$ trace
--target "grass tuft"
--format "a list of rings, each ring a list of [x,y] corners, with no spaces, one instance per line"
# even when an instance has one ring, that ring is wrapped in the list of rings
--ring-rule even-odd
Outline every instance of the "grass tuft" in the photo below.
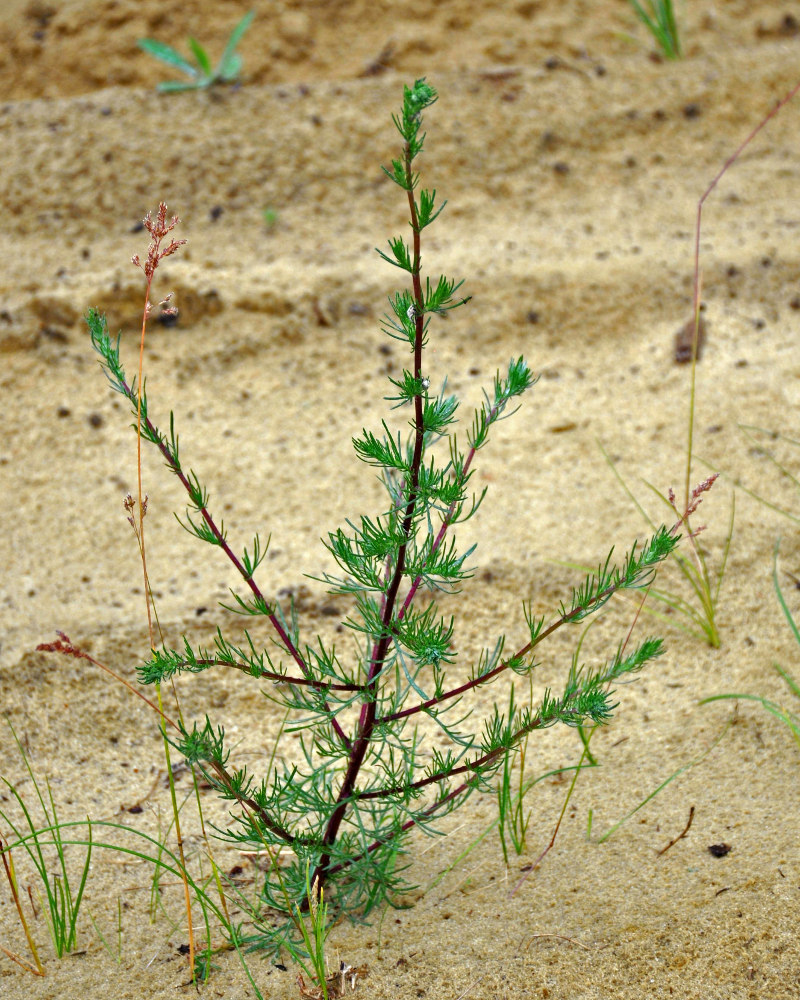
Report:
[[[628,0],[636,15],[645,26],[658,46],[665,59],[674,60],[681,58],[681,48],[677,24],[675,16],[673,0]]]
[[[11,852],[19,846],[27,853],[38,878],[37,896],[44,913],[54,950],[59,959],[76,950],[78,919],[90,868],[93,846],[91,821],[87,820],[88,834],[82,866],[76,883],[67,864],[66,842],[61,835],[62,828],[49,780],[45,778],[44,789],[10,721],[6,719],[35,792],[44,821],[44,825],[36,823],[28,806],[17,787],[4,777],[0,777],[19,809],[24,821],[16,819],[4,809],[0,809],[0,817],[16,839],[0,838],[0,851],[6,864],[6,872],[17,907],[18,914],[40,974],[44,974],[36,950],[21,908]]]

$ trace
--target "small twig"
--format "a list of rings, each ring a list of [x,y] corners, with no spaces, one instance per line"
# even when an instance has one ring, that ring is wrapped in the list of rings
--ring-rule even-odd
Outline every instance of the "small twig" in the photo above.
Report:
[[[686,836],[692,824],[693,818],[695,811],[695,807],[691,805],[688,820],[684,829],[679,835],[675,837],[663,848],[657,852],[657,856],[661,856],[679,841]]]
[[[471,990],[476,987],[482,982],[485,977],[485,974],[478,979],[472,983],[461,993],[454,1000],[461,1000],[468,995]]]
[[[526,950],[534,940],[549,939],[553,939],[563,941],[574,945],[586,951],[591,951],[592,948],[573,938],[555,933],[538,933],[531,936],[523,950]]]
[[[0,950],[9,958],[25,970],[39,977],[44,977],[45,973],[36,969],[23,959],[2,946],[0,946]]]
[[[508,896],[513,897],[523,883],[529,876],[540,864],[544,858],[554,845],[558,835],[559,830],[576,783],[581,770],[581,764],[588,751],[585,746],[578,767],[574,774],[560,814],[549,843],[532,864],[527,867],[515,884]]]
[[[54,652],[89,661],[107,673],[124,686],[133,694],[146,704],[167,723],[180,733],[180,727],[155,704],[138,690],[128,681],[105,664],[90,655],[74,644],[63,631],[57,631],[60,640],[49,643],[42,643],[36,646],[36,651],[47,652]]]

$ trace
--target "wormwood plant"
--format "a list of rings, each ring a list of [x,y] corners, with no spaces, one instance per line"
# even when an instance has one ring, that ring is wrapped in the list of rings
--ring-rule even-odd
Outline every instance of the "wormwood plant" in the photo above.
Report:
[[[619,591],[649,586],[657,567],[677,546],[679,527],[700,503],[700,487],[674,528],[660,527],[641,547],[636,543],[618,566],[609,557],[577,587],[547,622],[522,605],[528,634],[524,645],[508,655],[503,636],[494,639],[458,683],[453,680],[455,621],[438,612],[435,593],[453,594],[472,573],[466,562],[473,550],[459,551],[452,529],[476,514],[485,493],[472,494],[473,462],[496,425],[536,381],[522,357],[511,360],[505,373],[498,373],[465,434],[465,447],[454,431],[459,402],[453,395],[432,391],[425,363],[430,317],[463,306],[460,280],[422,275],[422,236],[442,211],[434,190],[419,189],[416,162],[423,149],[422,112],[437,100],[436,91],[421,78],[404,90],[402,111],[392,119],[402,139],[402,154],[383,170],[407,198],[411,238],[393,237],[379,256],[406,274],[409,285],[390,296],[382,331],[405,347],[409,365],[390,385],[386,399],[405,422],[362,433],[353,443],[358,460],[379,471],[387,502],[378,514],[358,516],[328,534],[325,544],[339,569],[323,578],[332,593],[349,598],[351,609],[344,621],[354,643],[347,651],[303,639],[295,613],[264,593],[255,577],[267,548],[258,537],[238,555],[210,508],[209,496],[196,473],[185,466],[171,414],[167,433],[153,423],[148,399],[126,375],[104,319],[94,310],[87,315],[92,341],[111,384],[133,407],[142,439],[151,442],[186,489],[190,501],[183,527],[226,555],[244,579],[244,593],[234,593],[232,608],[253,623],[237,644],[218,630],[212,647],[155,648],[138,673],[143,682],[156,685],[180,673],[196,673],[213,668],[235,669],[254,680],[277,681],[268,695],[290,713],[286,731],[299,733],[300,762],[285,762],[264,779],[233,762],[223,729],[206,716],[203,725],[175,724],[174,745],[232,805],[233,823],[219,834],[233,844],[268,856],[250,944],[267,948],[303,948],[302,919],[311,892],[335,913],[359,919],[408,888],[403,875],[407,838],[415,828],[429,834],[477,788],[487,788],[506,757],[533,732],[561,723],[571,726],[608,721],[614,709],[610,686],[662,653],[661,641],[649,638],[628,653],[622,645],[601,665],[593,669],[573,663],[560,694],[547,691],[538,704],[514,704],[504,713],[495,704],[482,724],[472,722],[468,699],[486,701],[485,688],[515,673],[526,680],[536,665],[540,644],[559,628],[584,621]],[[169,233],[163,204],[150,233]],[[271,644],[264,645],[255,630],[263,625],[271,630]],[[449,744],[443,751],[429,737],[438,732]],[[157,240],[148,260],[160,260]]]

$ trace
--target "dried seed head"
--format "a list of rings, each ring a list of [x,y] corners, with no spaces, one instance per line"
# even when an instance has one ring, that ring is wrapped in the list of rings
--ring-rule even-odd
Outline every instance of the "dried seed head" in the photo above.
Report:
[[[311,897],[309,901],[313,920],[316,919],[318,906],[320,901],[320,897],[319,876],[315,876],[311,886]]]
[[[90,659],[89,655],[73,644],[68,635],[61,631],[56,631],[59,638],[56,642],[48,643],[38,644],[35,650],[47,652],[56,652],[72,656],[79,659]]]
[[[136,506],[136,501],[129,493],[123,501],[123,505],[129,516],[127,519],[130,524],[135,527],[134,513]],[[141,508],[141,513],[142,519],[147,513],[148,497],[146,494],[142,501]]]
[[[152,235],[148,250],[147,260],[143,266],[138,255],[133,255],[132,262],[143,270],[149,282],[151,280],[160,261],[164,258],[174,253],[188,241],[184,240],[171,240],[165,249],[161,250],[161,242],[175,227],[180,221],[177,215],[167,222],[167,205],[161,201],[154,220],[150,211],[142,221],[144,228]]]
[[[695,487],[692,491],[686,513],[687,518],[691,514],[695,512],[701,501],[702,495],[712,487],[719,475],[718,473],[714,473]]]

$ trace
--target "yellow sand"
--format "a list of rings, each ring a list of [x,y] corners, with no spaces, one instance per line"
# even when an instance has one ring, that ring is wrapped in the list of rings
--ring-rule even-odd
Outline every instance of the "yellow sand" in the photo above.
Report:
[[[562,563],[596,564],[614,545],[621,554],[647,528],[606,465],[601,444],[655,518],[669,516],[643,482],[684,495],[690,369],[674,364],[674,336],[690,317],[696,202],[733,150],[799,78],[797,26],[787,8],[766,2],[684,5],[685,60],[670,65],[653,58],[651,39],[619,0],[514,2],[262,2],[241,48],[246,63],[242,87],[170,97],[154,89],[170,73],[135,47],[148,34],[183,48],[192,32],[216,55],[247,4],[194,0],[65,0],[57,4],[6,0],[0,32],[0,173],[3,195],[0,295],[1,702],[41,779],[47,774],[62,820],[115,820],[153,835],[170,821],[162,750],[152,712],[90,663],[33,652],[59,630],[130,680],[148,647],[139,559],[121,501],[135,489],[135,444],[126,407],[101,377],[81,316],[91,304],[106,310],[132,367],[144,284],[129,257],[147,250],[138,219],[165,199],[190,244],[159,271],[157,296],[173,291],[179,326],[150,325],[146,359],[152,411],[163,426],[174,408],[185,463],[199,473],[238,550],[258,531],[273,538],[258,580],[266,595],[296,594],[304,635],[337,638],[331,600],[312,577],[332,568],[319,538],[351,516],[380,511],[380,485],[352,455],[351,438],[385,416],[386,373],[400,373],[406,358],[379,333],[380,317],[398,278],[372,251],[406,226],[402,198],[378,169],[398,152],[391,121],[406,82],[425,74],[442,96],[428,114],[424,177],[450,204],[425,241],[424,266],[466,279],[473,303],[432,327],[428,376],[463,395],[465,419],[498,368],[522,352],[542,378],[514,419],[501,425],[479,462],[474,485],[490,487],[483,510],[458,535],[464,545],[478,540],[478,571],[461,598],[444,606],[458,614],[459,675],[501,631],[522,642],[522,601],[553,612],[580,575]],[[720,650],[643,615],[633,636],[664,635],[668,653],[619,695],[616,720],[591,741],[600,766],[581,774],[551,852],[529,873],[550,840],[569,788],[566,778],[544,780],[527,797],[532,813],[526,850],[505,869],[495,829],[461,858],[497,816],[493,800],[476,797],[446,824],[446,839],[409,841],[414,908],[332,931],[329,956],[370,969],[357,991],[367,997],[733,1000],[798,996],[800,753],[788,729],[753,702],[697,704],[721,691],[755,692],[798,708],[772,663],[797,671],[797,651],[770,580],[773,544],[782,535],[779,577],[795,616],[800,613],[797,527],[738,489],[734,538],[719,603]],[[723,471],[697,519],[712,572],[720,565],[736,481],[799,513],[800,497],[738,426],[747,423],[797,436],[800,401],[797,124],[800,102],[773,120],[707,201],[701,246],[707,339],[698,374],[693,481]],[[177,923],[147,921],[151,868],[97,850],[85,895],[77,956],[54,959],[41,910],[31,922],[48,974],[38,981],[0,953],[0,994],[5,998],[145,999],[190,995],[179,889],[165,876],[162,903]],[[195,543],[173,520],[186,498],[152,452],[145,460],[149,568],[166,637],[210,641],[217,625],[242,626],[217,606],[237,580],[222,556]],[[250,768],[263,769],[280,713],[239,675],[210,674],[178,684],[185,715],[223,723]],[[547,731],[530,740],[529,774],[578,763],[581,745],[575,732]],[[583,658],[595,664],[624,638],[635,611],[631,602],[611,611],[588,637]],[[534,694],[563,683],[578,630],[543,646]],[[234,956],[223,955],[204,996],[254,996]],[[253,973],[265,997],[298,997],[295,973],[253,959]],[[0,882],[0,945],[28,957],[6,882]],[[5,725],[0,728],[2,771],[33,803],[33,790]],[[596,839],[680,769],[684,770],[603,844]],[[90,914],[115,954],[118,899],[124,924],[119,964],[100,944]],[[188,850],[201,849],[192,802],[184,809]],[[207,817],[224,824],[226,809],[206,793]],[[34,884],[17,850],[21,885]],[[718,859],[707,848],[722,842],[732,850]],[[669,570],[659,584],[683,592]],[[798,449],[779,452],[797,471]]]

